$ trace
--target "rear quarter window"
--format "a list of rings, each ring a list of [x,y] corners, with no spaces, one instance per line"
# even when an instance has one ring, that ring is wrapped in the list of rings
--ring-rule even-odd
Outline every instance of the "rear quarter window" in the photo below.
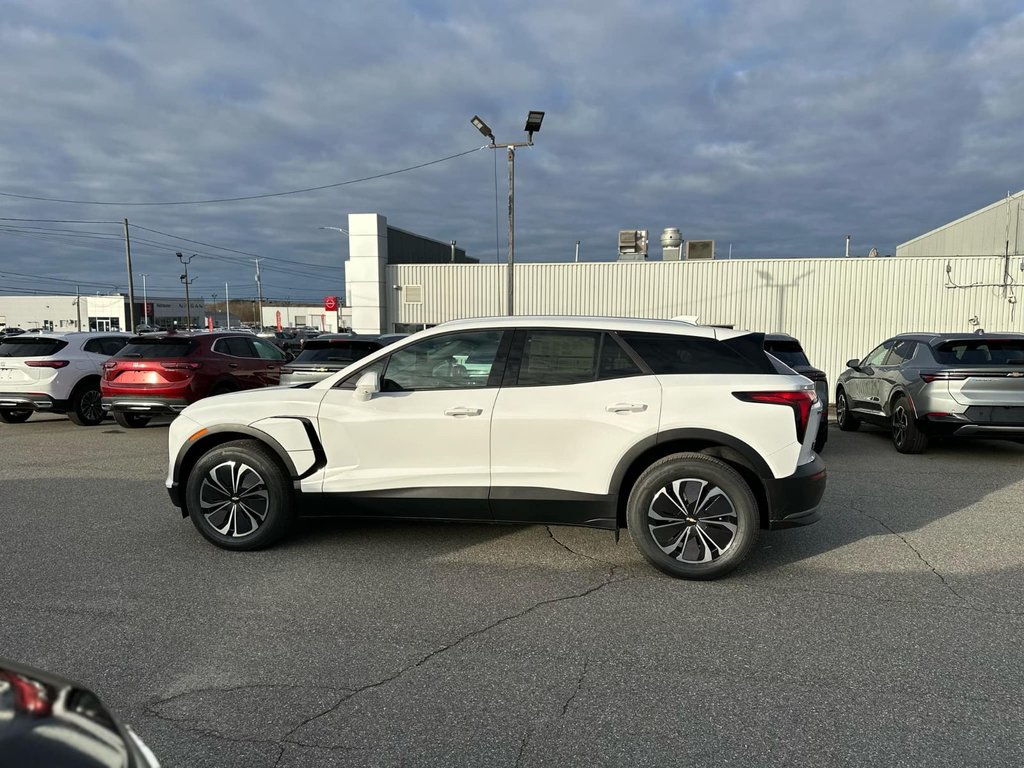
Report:
[[[755,333],[723,341],[703,337],[669,334],[631,333],[620,333],[621,337],[647,364],[655,374],[665,375],[684,374],[776,374],[777,370],[763,350],[763,336]]]
[[[43,339],[37,338],[21,339],[17,337],[0,341],[0,357],[19,358],[52,356],[67,346],[67,342],[59,339]]]

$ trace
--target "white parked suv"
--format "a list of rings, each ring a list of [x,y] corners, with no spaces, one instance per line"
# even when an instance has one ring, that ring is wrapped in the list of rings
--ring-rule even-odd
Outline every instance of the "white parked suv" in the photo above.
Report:
[[[35,412],[66,413],[75,424],[92,427],[100,423],[105,415],[101,407],[100,382],[103,363],[124,346],[130,334],[114,332],[76,332],[63,334],[24,334],[0,339],[0,421],[11,423],[25,422]]]
[[[282,537],[297,513],[589,526],[617,530],[626,525],[642,554],[660,570],[685,578],[713,578],[732,570],[750,553],[760,529],[813,523],[825,485],[825,465],[811,449],[822,412],[812,383],[764,353],[763,335],[667,321],[604,318],[512,317],[453,321],[422,332],[372,354],[310,387],[265,389],[208,398],[186,408],[170,426],[168,489],[172,500],[208,540],[221,547],[242,550],[266,546]]]

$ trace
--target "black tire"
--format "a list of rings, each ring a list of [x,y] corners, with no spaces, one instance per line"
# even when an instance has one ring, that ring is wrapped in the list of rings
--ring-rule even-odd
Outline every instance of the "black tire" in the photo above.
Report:
[[[4,409],[0,409],[0,421],[11,424],[22,423],[28,420],[32,414],[32,410]]]
[[[231,550],[253,550],[271,545],[286,535],[294,520],[294,497],[291,482],[285,470],[260,442],[253,440],[239,440],[217,446],[201,456],[192,469],[186,482],[185,502],[188,513],[195,527],[208,540],[219,547]]]
[[[826,446],[828,438],[828,429],[827,414],[823,413],[822,418],[815,441],[813,445],[813,449],[816,453],[821,454]]]
[[[150,422],[151,417],[146,415],[134,413],[115,412],[113,415],[116,422],[119,426],[128,429],[141,428],[146,426]]]
[[[661,571],[678,578],[704,580],[717,578],[733,570],[747,557],[759,534],[759,515],[756,501],[744,478],[724,461],[698,453],[678,453],[663,458],[651,465],[639,478],[631,490],[627,506],[627,522],[631,538],[648,561]]]
[[[921,454],[928,448],[928,436],[920,430],[908,400],[905,396],[900,396],[894,401],[890,419],[892,439],[894,446],[898,452],[905,454]]]
[[[73,392],[69,404],[68,415],[70,420],[78,426],[97,426],[103,421],[106,415],[101,406],[102,399],[98,381],[80,383]]]
[[[226,394],[237,391],[237,387],[232,384],[223,381],[215,386],[210,393],[210,396],[214,396]]]
[[[838,388],[836,399],[836,417],[837,425],[841,431],[857,431],[861,423],[860,419],[853,415],[850,410],[849,403],[845,390]]]

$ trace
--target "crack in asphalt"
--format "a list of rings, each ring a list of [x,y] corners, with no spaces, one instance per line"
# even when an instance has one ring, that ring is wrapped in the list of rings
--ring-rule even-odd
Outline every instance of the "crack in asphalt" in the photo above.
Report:
[[[569,707],[579,694],[588,670],[589,660],[585,658],[581,672],[578,678],[574,689],[569,697],[564,703],[560,714],[560,718],[565,718]]]
[[[946,579],[923,555],[905,536],[891,527],[879,518],[851,504],[851,508],[862,515],[872,520],[880,526],[899,539],[919,558],[940,581],[947,589],[951,593],[959,599],[970,604],[971,600],[957,591]]]
[[[620,566],[607,560],[589,555],[578,551],[572,548],[556,537],[550,525],[545,525],[545,528],[551,540],[573,555],[609,566],[611,570],[609,575],[613,575]]]
[[[320,747],[321,745],[295,740],[290,738],[302,728],[335,711],[343,704],[368,691],[382,687],[427,664],[437,657],[460,646],[470,640],[478,637],[498,627],[526,616],[543,607],[584,598],[610,585],[630,580],[629,576],[614,578],[614,565],[607,578],[599,583],[581,591],[539,601],[516,613],[502,617],[484,626],[465,633],[450,643],[433,650],[412,663],[406,665],[390,676],[373,682],[351,691],[343,696],[333,705],[322,712],[306,719],[288,732],[280,742],[302,746]]]
[[[524,733],[516,759],[514,764],[514,768],[519,768],[522,759],[527,745],[530,739],[531,732],[528,728]]]

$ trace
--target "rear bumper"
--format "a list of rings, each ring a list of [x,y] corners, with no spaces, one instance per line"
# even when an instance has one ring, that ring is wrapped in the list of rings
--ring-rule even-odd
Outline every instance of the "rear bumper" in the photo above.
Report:
[[[9,410],[27,410],[43,412],[63,412],[67,405],[66,401],[58,400],[49,395],[41,393],[8,393],[0,392],[0,409]]]
[[[921,426],[930,434],[939,436],[1007,438],[1024,437],[1024,408],[1016,407],[987,407],[971,406],[965,413],[932,414],[921,420]]]
[[[766,480],[765,484],[769,505],[769,528],[776,529],[806,525],[816,522],[820,517],[819,506],[825,490],[827,473],[824,461],[816,454],[811,461],[798,467],[794,474],[784,478]]]
[[[150,415],[175,415],[185,409],[190,403],[182,398],[134,397],[104,396],[102,402],[102,406],[105,411],[113,413],[136,413]]]

